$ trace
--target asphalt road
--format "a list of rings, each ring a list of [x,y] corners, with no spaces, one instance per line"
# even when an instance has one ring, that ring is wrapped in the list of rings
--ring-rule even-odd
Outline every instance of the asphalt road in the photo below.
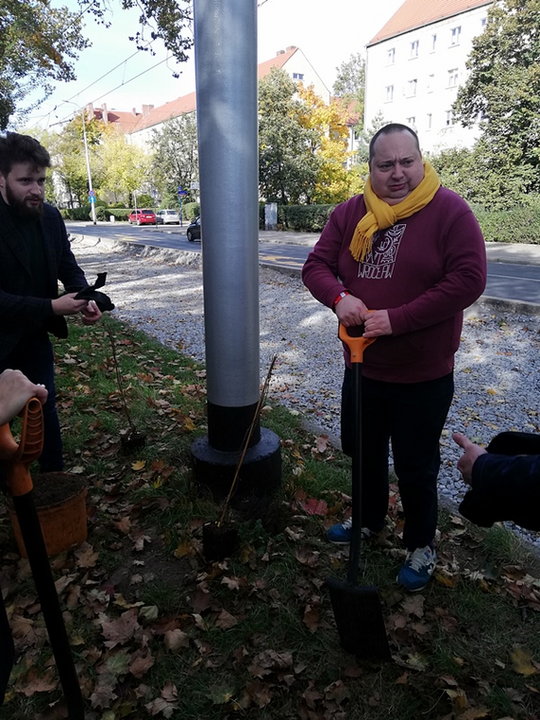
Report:
[[[183,227],[169,225],[165,226],[131,226],[124,223],[99,224],[95,226],[89,223],[70,222],[66,223],[69,232],[88,235],[159,248],[174,249],[181,251],[200,251],[201,246],[200,242],[189,242],[185,236],[186,222]],[[540,304],[540,264],[507,263],[499,262],[488,262],[488,279],[484,295],[503,300],[514,300],[520,302]],[[310,249],[310,245],[305,243],[293,243],[271,242],[259,240],[259,257],[261,262],[270,266],[299,271],[302,266]]]

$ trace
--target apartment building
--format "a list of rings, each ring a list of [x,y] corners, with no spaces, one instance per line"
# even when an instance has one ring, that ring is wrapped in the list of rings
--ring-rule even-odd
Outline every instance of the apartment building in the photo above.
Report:
[[[406,0],[368,44],[366,50],[366,82],[364,127],[369,130],[379,118],[386,122],[399,122],[411,126],[418,132],[423,151],[436,152],[448,148],[471,147],[478,136],[478,128],[464,128],[453,118],[452,107],[459,88],[467,78],[466,62],[472,48],[473,39],[483,32],[492,0]]]

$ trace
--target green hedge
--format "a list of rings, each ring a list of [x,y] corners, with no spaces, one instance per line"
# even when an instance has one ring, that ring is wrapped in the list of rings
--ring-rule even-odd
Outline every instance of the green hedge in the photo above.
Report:
[[[486,242],[513,243],[540,244],[540,202],[532,198],[527,205],[503,210],[491,210],[478,206],[471,206],[482,229]],[[294,205],[282,206],[278,205],[278,229],[299,232],[321,232],[334,205],[314,205],[300,206]],[[265,228],[265,204],[260,202],[259,211],[259,225],[261,229]]]
[[[299,232],[320,232],[324,227],[330,213],[336,205],[278,205],[278,229]],[[260,202],[259,209],[259,225],[261,229],[265,229],[265,204]]]
[[[517,207],[506,210],[489,210],[484,208],[472,207],[482,229],[486,242],[515,243],[540,244],[540,207],[532,206],[528,207]]]

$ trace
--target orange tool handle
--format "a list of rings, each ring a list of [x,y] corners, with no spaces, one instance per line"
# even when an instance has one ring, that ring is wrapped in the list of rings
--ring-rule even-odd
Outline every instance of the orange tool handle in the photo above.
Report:
[[[348,347],[350,354],[352,363],[363,363],[363,355],[366,348],[375,342],[376,338],[366,338],[362,336],[356,336],[350,335],[348,330],[341,322],[339,325],[338,336]]]
[[[27,467],[41,455],[43,447],[43,415],[41,402],[36,398],[31,398],[26,404],[22,413],[22,425],[20,443],[16,443],[12,435],[9,424],[0,425],[0,458],[4,463],[7,475],[8,486],[11,494],[18,496],[26,494],[32,490],[32,480]]]

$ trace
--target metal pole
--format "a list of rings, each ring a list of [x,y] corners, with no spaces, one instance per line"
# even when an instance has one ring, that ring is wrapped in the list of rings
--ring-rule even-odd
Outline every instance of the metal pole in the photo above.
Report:
[[[86,108],[83,108],[82,113],[83,138],[85,150],[86,167],[87,171],[89,192],[90,200],[92,221],[95,226],[96,224],[95,197],[92,196],[93,191],[91,171],[90,165],[88,145],[87,140],[85,116]]]
[[[258,132],[257,109],[257,0],[194,0],[195,57],[204,297],[208,425],[208,450],[234,453],[239,450],[253,419],[260,392],[259,347],[258,248]],[[263,453],[267,459],[279,450],[279,440],[273,435]],[[255,447],[269,437],[262,438],[258,421],[249,446]],[[202,447],[194,447],[193,453],[200,458],[206,453]]]
[[[84,106],[81,111],[83,134],[83,140],[85,152],[85,157],[88,185],[89,198],[93,192],[91,171],[87,138],[85,117],[86,109]],[[94,201],[90,201],[91,209],[91,215],[93,224],[96,225],[96,221],[95,198]],[[72,101],[64,100],[63,102],[74,105],[77,109],[79,106]]]

